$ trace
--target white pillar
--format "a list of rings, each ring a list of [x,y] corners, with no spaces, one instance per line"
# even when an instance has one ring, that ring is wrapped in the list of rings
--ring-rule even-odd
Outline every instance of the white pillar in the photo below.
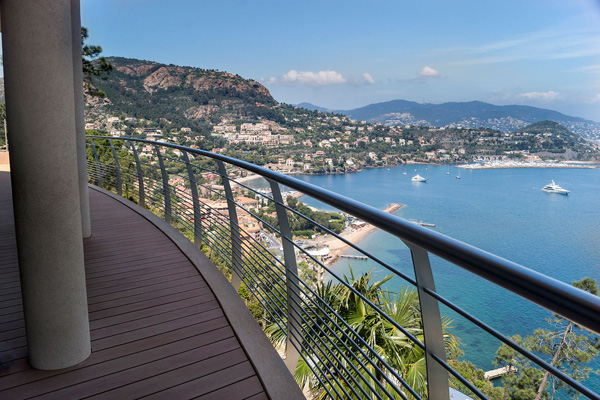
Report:
[[[89,201],[89,195],[87,175],[87,163],[85,139],[84,104],[83,84],[82,61],[80,2],[80,0],[71,0],[72,36],[73,44],[72,48],[73,56],[73,68],[74,84],[75,106],[76,139],[78,163],[80,206],[81,210],[82,228],[82,236],[85,238],[92,236],[91,227]]]
[[[77,164],[71,10],[71,0],[2,0],[2,35],[8,129],[11,146],[11,179],[13,191],[14,211],[23,303],[30,364],[37,369],[59,369],[74,365],[86,359],[91,352],[86,291]]]

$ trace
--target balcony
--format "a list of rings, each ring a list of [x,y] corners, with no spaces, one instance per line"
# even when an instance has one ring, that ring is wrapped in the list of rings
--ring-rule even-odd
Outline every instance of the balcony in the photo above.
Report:
[[[598,298],[505,260],[338,195],[266,169],[223,156],[175,145],[139,140],[89,136],[87,142],[89,180],[97,186],[92,192],[106,188],[105,195],[114,199],[123,196],[162,217],[164,222],[156,223],[168,231],[177,230],[172,237],[187,245],[188,254],[198,253],[191,243],[208,251],[231,278],[231,283],[237,290],[243,285],[264,307],[262,319],[270,322],[269,332],[284,353],[287,368],[298,375],[302,368],[309,369],[311,378],[303,380],[305,387],[311,387],[313,396],[337,398],[355,397],[396,398],[447,398],[451,390],[449,380],[460,381],[472,397],[486,398],[474,385],[460,376],[447,361],[450,350],[440,314],[440,304],[450,308],[484,331],[525,356],[531,361],[579,391],[595,399],[597,395],[534,354],[435,292],[435,287],[428,253],[439,256],[535,303],[561,314],[591,330],[597,330]],[[281,192],[283,185],[315,198],[396,235],[411,249],[416,279],[409,277],[352,243],[346,243],[366,257],[376,261],[396,277],[417,288],[421,321],[418,328],[400,325],[389,313],[393,311],[372,298],[358,285],[338,276],[317,258],[293,240],[288,222],[294,218],[302,218],[345,241],[328,228],[286,205]],[[360,299],[367,310],[373,311],[400,336],[405,335],[403,345],[422,353],[427,368],[424,387],[417,381],[409,381],[407,376],[374,349],[380,344],[369,342],[354,324],[350,326],[325,298],[323,290],[326,284],[312,285],[301,278],[296,261],[303,258],[329,274],[329,283],[348,288],[350,295]],[[282,254],[266,248],[263,240],[242,222],[253,218],[260,222],[264,230],[280,238]],[[253,189],[231,176],[248,172],[259,174],[270,182],[270,191]],[[272,203],[277,215],[275,223],[258,214],[254,206]],[[234,194],[244,191],[258,198],[249,205],[247,198],[236,198]],[[206,270],[216,271],[213,265]]]
[[[157,398],[281,398],[282,392],[291,397],[300,391],[277,354],[249,313],[237,294],[214,266],[186,240],[157,218],[132,204],[133,208],[107,193],[90,189],[91,216],[94,235],[84,240],[87,292],[92,344],[92,355],[76,367],[51,371],[32,369],[28,361],[12,210],[9,172],[0,172],[0,315],[0,398],[17,399],[34,397],[57,398],[134,398],[146,396]]]
[[[91,222],[94,234],[84,240],[86,282],[92,353],[83,363],[64,369],[47,371],[31,368],[28,359],[14,234],[9,173],[0,173],[3,253],[0,261],[2,306],[0,393],[5,398],[51,397],[56,398],[107,397],[141,397],[260,398],[303,397],[290,372],[304,372],[303,385],[309,396],[332,398],[447,398],[458,381],[472,398],[487,398],[448,364],[449,346],[439,306],[446,306],[591,399],[599,396],[436,292],[428,254],[434,254],[594,331],[598,331],[598,298],[457,241],[304,182],[237,160],[200,150],[146,140],[90,136],[86,138]],[[415,278],[406,275],[352,243],[348,245],[418,290],[420,312],[416,326],[401,325],[392,315],[396,312],[368,294],[368,289],[336,275],[317,257],[294,242],[288,221],[301,217],[342,240],[335,232],[286,205],[281,192],[283,185],[335,207],[397,236],[411,249]],[[323,289],[332,283],[345,290],[398,335],[403,336],[402,345],[420,354],[426,366],[424,381],[412,380],[376,350],[378,343],[371,342],[333,308]],[[263,306],[261,321],[271,324],[267,330],[286,363],[281,359],[237,293],[242,286]],[[307,260],[321,272],[329,272],[328,282],[317,284],[305,281],[296,266],[299,259]],[[232,176],[249,172],[261,175],[270,182],[270,191],[252,189]],[[247,221],[254,219],[281,244],[282,253],[265,247],[266,242]],[[258,204],[274,204],[276,221],[257,214]],[[231,283],[199,249],[204,249],[231,279]],[[236,198],[234,194],[245,191],[259,199]]]

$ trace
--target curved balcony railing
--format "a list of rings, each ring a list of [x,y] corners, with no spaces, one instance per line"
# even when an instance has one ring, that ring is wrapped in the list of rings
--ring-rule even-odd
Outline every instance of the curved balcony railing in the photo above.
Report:
[[[225,273],[231,272],[231,282],[237,290],[243,285],[264,308],[262,318],[272,339],[285,354],[286,364],[293,374],[306,377],[303,382],[314,389],[317,396],[336,398],[416,398],[449,399],[449,379],[459,382],[470,391],[470,395],[486,398],[475,385],[460,375],[446,360],[452,344],[440,312],[440,303],[523,356],[578,392],[590,398],[600,399],[593,391],[443,296],[436,292],[429,256],[434,255],[568,319],[591,332],[600,333],[600,301],[596,296],[464,243],[322,188],[250,163],[206,151],[170,144],[139,139],[87,136],[89,178],[92,183],[114,191],[156,213],[209,253]],[[339,276],[326,265],[320,257],[293,240],[290,221],[302,220],[313,228],[331,234],[361,254],[376,262],[393,276],[416,288],[416,293],[406,290],[403,298],[418,295],[417,324],[405,324],[396,318],[401,304],[394,293],[383,291],[385,299],[373,296],[367,279],[350,280]],[[414,279],[378,257],[337,235],[327,221],[317,221],[302,214],[283,200],[282,188],[300,192],[396,236],[410,249],[414,271]],[[384,355],[377,338],[365,336],[366,317],[375,314],[382,327],[380,332],[396,339],[394,343],[427,365],[419,380],[414,370],[407,374],[399,362]],[[267,180],[270,190],[256,190],[235,179],[248,173],[258,174]],[[327,273],[327,283],[316,284],[298,272],[298,260],[304,260],[309,269],[321,275]],[[329,298],[335,290],[343,292],[345,310],[354,315],[342,315]],[[257,200],[236,201],[234,191],[252,193]],[[258,205],[271,204],[271,215],[258,211]],[[272,244],[278,238],[282,242],[273,249]]]

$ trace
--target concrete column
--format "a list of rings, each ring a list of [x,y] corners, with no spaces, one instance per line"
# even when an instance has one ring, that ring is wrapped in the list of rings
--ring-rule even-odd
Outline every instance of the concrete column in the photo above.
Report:
[[[73,51],[73,69],[74,83],[76,136],[78,165],[80,202],[82,225],[82,231],[83,239],[92,236],[90,218],[89,197],[87,173],[87,164],[85,140],[84,103],[83,84],[81,31],[80,0],[71,0],[71,8]]]
[[[2,34],[8,130],[11,147],[11,177],[23,303],[30,364],[37,369],[59,369],[74,365],[86,359],[91,351],[86,293],[77,161],[71,11],[71,0],[2,0]]]

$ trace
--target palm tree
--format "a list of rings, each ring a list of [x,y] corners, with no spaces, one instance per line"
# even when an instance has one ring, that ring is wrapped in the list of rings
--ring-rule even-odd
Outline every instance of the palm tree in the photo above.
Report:
[[[302,357],[296,369],[295,378],[302,387],[308,388],[314,398],[326,398],[329,393],[338,398],[375,398],[374,392],[384,398],[402,398],[400,392],[410,397],[411,393],[427,398],[425,353],[407,334],[423,341],[423,331],[417,292],[404,286],[397,294],[381,288],[393,275],[373,283],[371,270],[357,278],[350,270],[350,277],[344,277],[346,285],[329,282],[303,298],[302,331]],[[267,326],[266,332],[274,343],[282,346],[287,335],[277,324]],[[447,351],[457,355],[459,343],[456,336],[445,333]],[[445,332],[450,322],[445,318],[443,324]]]

